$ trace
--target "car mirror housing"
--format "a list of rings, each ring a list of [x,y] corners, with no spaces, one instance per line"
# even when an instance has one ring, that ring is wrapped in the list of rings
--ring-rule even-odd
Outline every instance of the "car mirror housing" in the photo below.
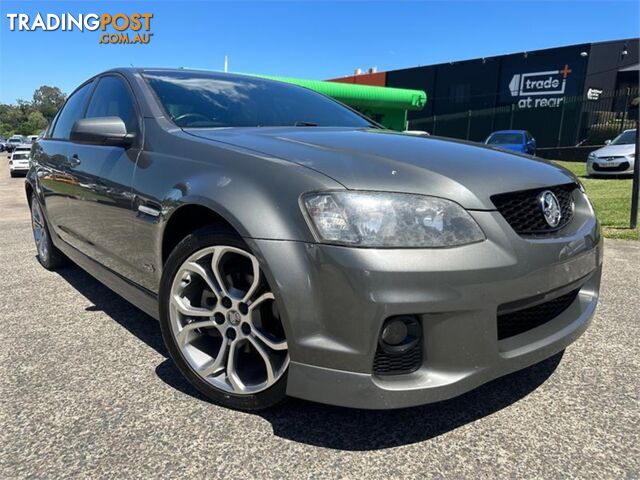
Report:
[[[135,133],[128,133],[125,123],[120,117],[114,116],[108,117],[100,117],[80,119],[74,123],[70,133],[70,141],[75,143],[99,145],[116,146],[126,148],[131,146],[135,137]]]
[[[605,140],[604,144],[607,145],[611,144],[612,142],[612,140],[608,139],[609,140]]]

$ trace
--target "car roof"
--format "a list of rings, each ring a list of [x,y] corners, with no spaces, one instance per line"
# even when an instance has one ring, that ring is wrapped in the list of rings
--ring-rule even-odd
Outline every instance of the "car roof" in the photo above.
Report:
[[[249,74],[223,72],[221,71],[192,68],[143,67],[117,67],[94,75],[91,79],[110,73],[120,73],[125,75],[152,73],[196,73],[206,75],[215,78],[230,80],[236,79],[239,80],[257,80],[265,82],[282,84],[283,82],[276,80]]]
[[[526,132],[526,130],[498,130],[500,131],[496,131],[492,132],[492,134],[499,133],[519,133],[521,134]]]

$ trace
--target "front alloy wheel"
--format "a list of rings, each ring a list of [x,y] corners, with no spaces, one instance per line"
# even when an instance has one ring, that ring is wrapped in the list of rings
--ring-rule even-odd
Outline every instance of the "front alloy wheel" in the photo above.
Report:
[[[175,362],[186,377],[200,390],[215,401],[234,408],[257,409],[272,405],[284,397],[285,376],[289,361],[288,346],[274,296],[262,273],[257,259],[240,239],[234,236],[197,232],[181,242],[168,260],[166,273],[172,277],[163,279],[161,317],[164,338]]]

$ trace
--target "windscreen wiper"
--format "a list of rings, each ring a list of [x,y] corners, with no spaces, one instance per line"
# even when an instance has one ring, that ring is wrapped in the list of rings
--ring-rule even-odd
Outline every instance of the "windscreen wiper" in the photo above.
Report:
[[[294,123],[294,126],[299,127],[316,127],[319,125],[316,123],[303,121],[299,121]]]

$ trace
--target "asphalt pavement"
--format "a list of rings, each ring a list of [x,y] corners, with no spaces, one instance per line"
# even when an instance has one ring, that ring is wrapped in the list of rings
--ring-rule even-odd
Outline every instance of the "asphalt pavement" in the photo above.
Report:
[[[362,411],[327,406],[293,399],[274,409],[256,414],[233,411],[209,403],[184,381],[167,356],[157,323],[75,266],[47,273],[36,260],[22,178],[10,179],[4,153],[0,156],[0,478],[366,478],[640,478],[640,295],[640,242],[606,241],[604,273],[600,305],[590,330],[564,353],[535,366],[497,380],[451,401],[398,411]]]

